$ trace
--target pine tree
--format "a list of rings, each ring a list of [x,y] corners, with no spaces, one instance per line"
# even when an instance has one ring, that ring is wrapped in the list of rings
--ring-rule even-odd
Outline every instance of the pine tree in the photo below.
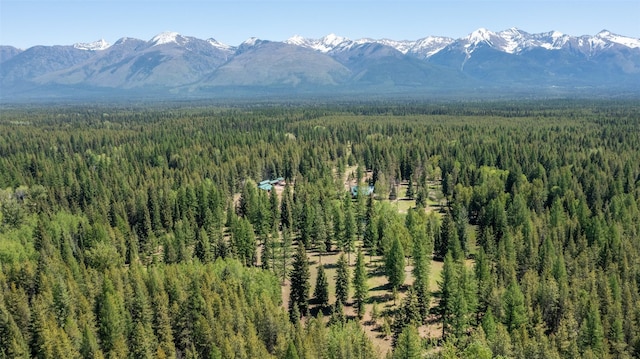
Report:
[[[442,279],[438,282],[440,299],[436,308],[436,312],[438,315],[442,324],[442,335],[444,339],[451,328],[453,311],[454,299],[459,286],[455,268],[456,264],[453,259],[450,253],[446,254],[443,267],[441,274]]]
[[[492,280],[490,271],[489,260],[481,246],[476,255],[474,269],[478,291],[477,295],[479,300],[478,312],[485,312],[488,305],[488,301],[492,288]]]
[[[287,273],[287,267],[289,263],[291,246],[292,242],[291,235],[288,228],[284,227],[286,228],[282,231],[281,252],[281,257],[282,261],[281,261],[280,265],[282,272],[282,285],[284,285]]]
[[[481,322],[481,326],[486,336],[489,341],[492,341],[495,336],[497,329],[495,318],[493,315],[491,308],[489,308],[484,315]]]
[[[462,338],[466,333],[471,323],[472,314],[474,313],[477,306],[477,288],[476,288],[474,275],[465,267],[463,263],[458,263],[456,267],[456,274],[459,285],[453,293],[452,301],[452,332],[456,338]]]
[[[125,326],[124,309],[119,296],[115,291],[114,287],[110,279],[105,278],[101,295],[98,299],[97,306],[98,333],[103,351],[106,355],[116,354],[114,355],[122,354],[123,347],[125,342],[124,332]]]
[[[290,275],[291,285],[289,308],[290,314],[292,315],[294,306],[298,308],[300,314],[305,315],[308,313],[308,307],[310,288],[309,277],[310,279],[309,266],[306,251],[302,243],[298,243],[297,251],[294,257],[293,268]]]
[[[418,299],[421,317],[423,321],[427,319],[430,305],[429,276],[430,260],[426,252],[426,231],[417,231],[417,232],[414,238],[413,249],[413,268],[412,270],[414,278],[413,288]]]
[[[341,303],[342,305],[346,305],[348,299],[349,291],[349,271],[347,261],[344,253],[341,253],[337,263],[336,282],[336,301]]]
[[[284,356],[285,359],[299,359],[298,353],[294,344],[292,341],[289,341],[286,352]]]
[[[341,249],[344,247],[344,214],[340,206],[339,202],[334,202],[332,207],[333,231],[333,236],[336,240],[338,248]]]
[[[278,224],[281,220],[279,204],[277,192],[275,190],[271,190],[269,196],[269,208],[271,216],[272,223],[271,224],[271,230],[279,228]]]
[[[293,221],[293,201],[291,197],[291,189],[289,184],[287,183],[284,189],[280,205],[280,224],[283,231],[286,228],[290,230],[292,229],[294,224]]]
[[[251,224],[246,218],[238,218],[233,221],[231,230],[232,234],[232,241],[234,252],[237,258],[247,266],[253,265],[255,263],[256,255],[256,241],[253,229]]]
[[[263,269],[267,270],[271,269],[271,265],[273,249],[274,246],[271,232],[269,235],[265,236],[262,247],[261,256],[261,265]]]
[[[524,296],[516,280],[512,280],[503,296],[504,323],[506,326],[508,331],[511,332],[518,328],[525,323],[527,319],[526,314],[526,310],[524,300]]]
[[[317,303],[323,308],[327,306],[329,301],[328,285],[328,281],[325,273],[323,265],[319,265],[317,270],[317,274],[316,283],[314,291],[314,297]]]
[[[201,229],[197,232],[195,249],[194,249],[196,257],[203,263],[207,263],[213,260],[212,252],[210,248],[210,242],[209,237],[207,233],[204,229]]]
[[[422,346],[420,337],[417,330],[415,326],[409,325],[403,329],[402,333],[398,336],[392,357],[394,359],[417,359],[422,358]]]
[[[468,243],[469,237],[467,232],[468,216],[468,212],[466,208],[462,205],[456,204],[454,208],[455,216],[455,224],[456,230],[458,237],[458,242],[461,248],[462,256],[465,257],[469,252]]]
[[[314,222],[314,228],[312,236],[314,245],[318,249],[320,253],[325,252],[329,252],[331,249],[331,238],[328,234],[323,212],[319,204],[318,206],[317,204],[315,212],[316,214]]]
[[[458,236],[454,220],[450,211],[448,211],[443,220],[442,224],[440,228],[441,230],[438,236],[436,237],[435,248],[434,248],[436,256],[443,259],[447,252],[453,247],[456,249],[459,247],[454,244],[448,243],[455,238],[459,246]],[[456,253],[452,253],[453,256],[455,254],[454,259],[458,258],[460,253]]]
[[[353,283],[354,289],[354,299],[356,311],[359,319],[363,318],[365,307],[364,309],[364,304],[367,299],[367,293],[368,289],[367,284],[367,275],[364,261],[364,257],[361,249],[359,249],[357,255],[355,267]]]
[[[364,247],[373,250],[375,241],[377,237],[377,225],[375,222],[375,206],[373,196],[369,196],[367,201],[367,205],[365,217],[365,228],[363,238]]]
[[[404,250],[402,245],[399,239],[396,236],[393,240],[392,245],[389,251],[385,256],[385,270],[390,284],[392,288],[397,290],[404,282],[405,276],[404,269],[405,265]]]
[[[580,343],[583,350],[591,349],[597,357],[603,357],[605,353],[604,346],[604,332],[598,307],[598,301],[594,294],[589,300],[589,301],[586,315],[580,329]]]
[[[414,192],[413,176],[410,176],[409,179],[406,195],[407,198],[412,199],[413,199],[415,193]]]
[[[0,293],[0,357],[15,358],[29,358],[29,348],[20,329],[14,319],[5,306],[4,289]]]
[[[350,197],[347,193],[344,200],[343,207],[345,221],[344,226],[344,237],[342,243],[342,250],[348,253],[349,257],[349,265],[350,263],[350,254],[354,249],[354,243],[358,229],[356,221],[356,217],[353,210]]]
[[[407,293],[407,294],[403,300],[401,305],[394,315],[393,326],[392,330],[394,335],[393,338],[393,343],[395,344],[401,332],[409,325],[419,326],[422,322],[418,300],[412,288],[410,288]]]

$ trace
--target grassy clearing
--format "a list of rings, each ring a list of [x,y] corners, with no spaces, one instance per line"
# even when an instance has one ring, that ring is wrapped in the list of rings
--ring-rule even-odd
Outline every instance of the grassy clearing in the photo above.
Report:
[[[360,322],[365,332],[377,349],[383,355],[391,350],[391,337],[384,334],[382,328],[386,315],[390,320],[395,311],[401,303],[409,286],[413,284],[411,259],[407,259],[407,263],[405,267],[405,282],[395,298],[384,272],[384,262],[382,256],[370,256],[365,254],[365,259],[368,276],[367,282],[368,290],[368,299],[365,305],[365,313],[363,318]],[[310,267],[310,296],[314,292],[317,275],[318,266],[323,265],[328,280],[329,304],[333,305],[336,301],[335,288],[335,279],[337,271],[337,262],[341,252],[320,253],[316,251],[309,251],[308,256]],[[397,199],[389,202],[396,207],[399,213],[406,214],[410,208],[415,208],[416,204],[415,200],[406,197],[408,183],[404,182],[399,185]],[[429,288],[432,293],[431,306],[437,304],[434,296],[437,291],[443,265],[442,261],[432,260],[430,264]],[[440,212],[442,204],[439,183],[435,182],[429,184],[429,197],[426,210]],[[442,328],[438,323],[431,323],[418,328],[423,337],[439,338]],[[343,177],[345,190],[350,190],[351,185],[356,185],[355,176],[357,166],[346,167]],[[354,289],[350,287],[348,302],[344,309],[345,314],[349,319],[357,320],[352,298]],[[290,283],[288,278],[282,288],[283,304],[287,309],[290,290]],[[350,280],[353,280],[353,271],[355,266],[356,254],[351,252],[349,263],[350,267]],[[379,311],[380,316],[375,322],[371,318],[371,313],[375,303]],[[475,228],[469,228],[470,241],[475,252]],[[312,297],[310,309],[315,313],[319,308]],[[361,246],[362,242],[357,242],[356,247]],[[365,177],[369,177],[372,173],[366,173]],[[468,261],[468,265],[472,265],[472,261]],[[330,319],[327,314],[326,320]]]

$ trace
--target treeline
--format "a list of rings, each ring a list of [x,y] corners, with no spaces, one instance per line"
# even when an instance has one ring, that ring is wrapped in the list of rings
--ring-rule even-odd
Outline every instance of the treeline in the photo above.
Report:
[[[313,319],[308,312],[309,293],[291,297],[297,305],[282,308],[280,284],[289,278],[299,250],[340,251],[356,257],[356,243],[361,243],[367,255],[382,255],[390,287],[404,295],[393,315],[392,328],[397,357],[410,357],[411,352],[443,357],[640,357],[640,161],[640,108],[629,102],[558,102],[554,103],[410,105],[239,109],[180,108],[147,110],[70,108],[5,111],[0,119],[0,286],[0,353],[8,357],[361,357],[377,355],[356,321]],[[418,207],[403,215],[383,200],[396,196],[399,183],[407,183]],[[348,166],[357,166],[355,178],[363,194],[368,184],[374,186],[374,195],[351,198],[342,180]],[[428,292],[428,264],[434,258],[445,262],[437,294]],[[259,190],[255,183],[282,176],[287,183],[281,194]],[[419,338],[415,327],[439,322],[443,332],[434,338]],[[405,287],[405,266],[412,263],[414,283]],[[423,211],[427,204],[442,205],[440,215]],[[429,190],[432,183],[442,183],[442,199]],[[367,300],[361,289],[356,302]]]

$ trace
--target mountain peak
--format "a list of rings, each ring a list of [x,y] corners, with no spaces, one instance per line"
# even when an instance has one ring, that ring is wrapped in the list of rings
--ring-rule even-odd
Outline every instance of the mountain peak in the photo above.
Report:
[[[325,44],[334,46],[339,45],[339,44],[348,40],[346,37],[339,36],[333,33],[330,33],[322,38],[321,41]]]
[[[306,43],[306,39],[305,38],[301,36],[296,34],[289,38],[290,39],[285,40],[285,44],[286,43],[293,45],[301,45]]]
[[[166,31],[157,35],[150,40],[154,47],[155,46],[166,44],[174,43],[178,44],[178,38],[182,36],[176,32]]]
[[[221,50],[228,51],[232,51],[233,49],[233,47],[229,45],[222,43],[213,38],[210,38],[206,40],[212,46]]]
[[[242,45],[247,46],[254,46],[260,41],[259,38],[255,37],[250,37],[241,44],[242,47]]]
[[[640,39],[632,38],[619,35],[613,33],[605,29],[596,34],[595,37],[600,40],[606,41],[631,48],[640,48]]]
[[[476,44],[485,41],[489,42],[491,40],[491,36],[496,34],[484,28],[479,28],[470,34],[468,38],[471,43]]]
[[[77,49],[91,51],[95,51],[104,50],[111,46],[108,42],[103,39],[102,39],[89,43],[77,43],[72,46]]]

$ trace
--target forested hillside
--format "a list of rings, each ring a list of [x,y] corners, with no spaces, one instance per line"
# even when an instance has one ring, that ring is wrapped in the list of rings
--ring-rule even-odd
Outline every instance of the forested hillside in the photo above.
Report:
[[[366,358],[390,356],[397,358],[640,358],[640,107],[633,102],[585,101],[523,102],[510,103],[369,104],[334,106],[277,106],[226,108],[176,106],[141,108],[94,106],[2,108],[0,119],[0,358]]]

